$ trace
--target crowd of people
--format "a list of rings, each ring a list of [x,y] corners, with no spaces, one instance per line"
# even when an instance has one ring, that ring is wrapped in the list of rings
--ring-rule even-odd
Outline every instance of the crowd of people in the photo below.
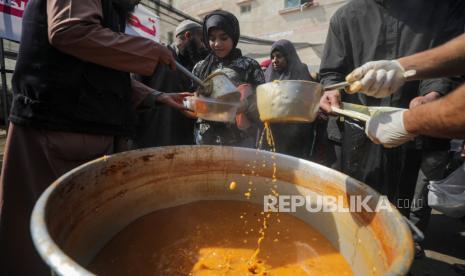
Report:
[[[6,148],[1,177],[0,268],[4,275],[46,275],[47,269],[34,250],[29,232],[29,218],[35,202],[43,191],[58,177],[75,167],[102,155],[130,149],[174,145],[223,145],[255,148],[263,126],[258,114],[255,93],[257,85],[276,80],[298,80],[320,82],[326,86],[347,80],[350,84],[358,83],[359,91],[334,90],[325,92],[320,102],[321,115],[314,123],[280,123],[271,125],[277,152],[317,162],[340,171],[365,183],[388,197],[395,204],[400,199],[424,203],[413,206],[398,206],[402,214],[413,219],[419,228],[425,231],[431,211],[426,204],[427,182],[444,178],[450,162],[450,139],[465,139],[465,34],[465,2],[460,0],[422,1],[353,0],[341,7],[331,19],[319,73],[309,72],[307,65],[301,61],[292,42],[287,40],[276,41],[270,48],[269,61],[260,63],[243,55],[239,48],[240,24],[234,15],[226,11],[215,11],[205,16],[202,24],[189,20],[184,21],[175,29],[175,42],[167,47],[143,38],[123,34],[126,18],[139,0],[30,0],[24,16],[21,46],[13,80],[14,95]],[[235,123],[214,122],[197,118],[182,105],[183,98],[197,91],[196,84],[176,68],[175,60],[202,80],[213,72],[222,71],[237,87],[242,97]],[[367,123],[335,116],[331,107],[341,107],[342,102],[371,106],[402,108],[374,114]]]

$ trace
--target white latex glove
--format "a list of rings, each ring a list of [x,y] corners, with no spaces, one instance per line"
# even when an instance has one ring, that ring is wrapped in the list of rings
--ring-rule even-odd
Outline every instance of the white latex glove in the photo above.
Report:
[[[401,145],[413,139],[417,136],[408,132],[405,129],[403,121],[403,114],[407,109],[402,109],[400,110],[390,111],[386,111],[380,110],[376,111],[367,122],[365,131],[368,137],[376,144],[381,144],[387,148],[393,148]]]
[[[360,92],[372,97],[381,98],[389,96],[399,89],[406,81],[405,73],[404,69],[397,60],[382,60],[376,61],[369,62],[351,72],[346,78],[347,81],[352,84],[349,90],[349,93]],[[414,74],[414,71],[410,71],[410,74]]]

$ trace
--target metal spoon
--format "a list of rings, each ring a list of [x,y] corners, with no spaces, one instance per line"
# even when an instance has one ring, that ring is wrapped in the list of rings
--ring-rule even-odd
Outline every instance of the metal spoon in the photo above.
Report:
[[[347,82],[340,82],[338,83],[337,83],[330,85],[324,87],[324,91],[332,90],[336,90],[345,88],[351,85],[351,83]],[[404,77],[407,78],[414,76],[416,74],[416,70],[409,70],[404,73]]]

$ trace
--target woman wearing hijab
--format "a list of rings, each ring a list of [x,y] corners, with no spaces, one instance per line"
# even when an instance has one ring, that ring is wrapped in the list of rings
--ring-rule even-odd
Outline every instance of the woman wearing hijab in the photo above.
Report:
[[[306,64],[302,63],[299,57],[293,44],[288,40],[280,40],[272,44],[271,50],[271,56],[270,54],[271,63],[268,67],[265,72],[265,78],[266,82],[270,82],[274,80],[303,80],[312,81],[309,71]]]
[[[239,23],[236,17],[231,13],[224,11],[215,11],[205,16],[203,24],[203,38],[205,44],[212,52],[203,60],[196,64],[193,70],[194,75],[201,79],[205,79],[213,72],[219,70],[225,73],[235,85],[240,87],[244,92],[248,86],[250,92],[248,96],[242,95],[243,105],[241,113],[238,117],[236,124],[232,124],[208,121],[199,119],[194,130],[196,144],[203,145],[229,145],[249,147],[255,147],[256,143],[259,122],[256,102],[255,89],[257,85],[264,83],[264,75],[258,62],[248,57],[242,56],[240,49],[236,48],[240,35]]]
[[[302,63],[298,56],[295,48],[291,42],[287,40],[279,40],[274,43],[271,48],[271,53],[270,57],[272,62],[265,71],[265,79],[267,83],[275,80],[299,80],[312,81],[309,71],[306,64]],[[281,123],[275,123],[270,126],[274,137],[276,151],[282,153],[305,159],[309,159],[311,149],[313,142],[313,125],[300,123],[299,124]]]

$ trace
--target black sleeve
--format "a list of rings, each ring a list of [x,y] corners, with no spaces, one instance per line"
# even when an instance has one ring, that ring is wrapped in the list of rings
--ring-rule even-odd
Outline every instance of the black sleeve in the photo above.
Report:
[[[254,60],[250,63],[251,69],[249,78],[248,83],[252,85],[254,93],[247,98],[247,104],[248,104],[246,112],[244,113],[247,118],[252,121],[256,124],[260,124],[261,122],[259,118],[259,114],[256,101],[256,89],[258,85],[265,83],[265,79],[264,74],[259,64]]]
[[[434,91],[437,92],[443,96],[448,94],[448,93],[452,91],[459,86],[459,84],[458,77],[450,77],[452,78],[447,78],[435,79],[425,80],[421,81],[420,86],[420,96],[423,96],[429,93]]]
[[[353,64],[349,60],[350,46],[344,40],[342,29],[342,24],[337,13],[331,18],[331,19],[322,57],[319,72],[322,84],[327,85],[344,81],[347,74],[351,72],[354,68]]]
[[[434,40],[432,46],[435,47],[439,46],[456,37],[460,35],[464,32],[465,24],[465,1],[461,0],[457,0],[452,2],[448,10],[447,19],[444,23],[442,28]],[[420,85],[420,95],[425,95],[433,91],[440,93],[441,95],[445,95],[456,88],[457,88],[458,84],[457,84],[459,77],[454,77],[450,78],[446,78],[426,80],[422,81]]]
[[[461,0],[456,0],[451,2],[448,10],[447,19],[442,26],[441,30],[434,41],[433,47],[439,46],[449,41],[465,32],[465,1]]]

